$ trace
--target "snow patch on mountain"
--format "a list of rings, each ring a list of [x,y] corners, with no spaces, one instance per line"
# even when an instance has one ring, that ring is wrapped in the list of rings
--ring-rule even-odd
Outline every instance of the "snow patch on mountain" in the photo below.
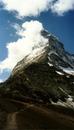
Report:
[[[66,68],[60,67],[65,73],[72,75],[74,75],[74,69],[68,68],[70,67]]]

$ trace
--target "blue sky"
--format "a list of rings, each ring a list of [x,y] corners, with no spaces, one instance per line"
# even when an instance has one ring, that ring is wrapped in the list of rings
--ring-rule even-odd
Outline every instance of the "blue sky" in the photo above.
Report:
[[[36,5],[35,5],[36,8],[34,8],[34,10],[33,9],[30,9],[30,11],[27,10],[26,8],[26,11],[22,11],[22,8],[20,8],[20,10],[19,10],[19,5],[17,5],[18,6],[18,8],[16,7],[14,8],[14,4],[15,4],[14,0],[13,0],[13,3],[12,3],[12,0],[10,0],[11,1],[11,3],[9,2],[9,0],[5,0],[5,2],[7,2],[7,3],[4,3],[4,0],[2,1],[2,0],[0,0],[0,65],[8,57],[8,49],[6,47],[8,43],[13,43],[13,42],[16,42],[21,37],[18,35],[18,33],[16,33],[17,32],[17,28],[19,28],[20,31],[20,26],[22,26],[22,24],[28,21],[30,22],[32,19],[33,21],[39,21],[47,31],[48,30],[50,33],[54,34],[56,36],[60,39],[61,42],[64,44],[64,47],[65,47],[66,51],[70,52],[70,53],[74,53],[74,0],[66,0],[66,2],[64,3],[60,2],[65,0],[56,0],[56,1],[54,0],[55,2],[53,4],[52,8],[51,7],[48,7],[48,5],[47,4],[49,3],[49,6],[50,6],[50,3],[49,3],[51,1],[52,2],[52,0],[44,0],[45,1],[45,3],[42,2],[42,3],[39,2],[39,3],[37,3],[37,4],[35,3]],[[7,79],[10,74],[10,72],[12,71],[12,69],[10,70],[7,69],[7,68],[5,68],[2,70],[2,72],[0,72],[0,81],[3,80]],[[63,7],[62,9],[60,9],[61,8],[61,5],[65,4],[65,7]],[[25,2],[22,2],[22,3],[25,6],[25,4],[27,4],[27,2],[26,3]],[[21,0],[18,0],[18,2],[20,4]],[[5,4],[7,4],[7,7],[5,7]],[[29,0],[27,0],[29,5]],[[11,6],[11,3],[13,4],[13,6]],[[47,5],[44,7],[44,5]],[[31,2],[32,0],[30,0]],[[31,10],[33,11],[31,12]]]

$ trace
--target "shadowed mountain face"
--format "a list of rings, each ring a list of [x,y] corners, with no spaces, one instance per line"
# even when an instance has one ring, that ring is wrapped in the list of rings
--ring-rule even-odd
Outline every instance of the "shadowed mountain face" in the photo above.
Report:
[[[47,32],[46,31],[42,31],[41,33],[43,37],[47,38],[48,39],[48,43],[46,45],[42,45],[42,43],[40,47],[34,47],[32,53],[28,55],[18,63],[17,64],[13,70],[11,75],[7,81],[1,84],[0,85],[0,109],[1,119],[0,129],[9,130],[15,130],[40,129],[68,129],[74,129],[74,118],[71,116],[74,115],[74,64],[74,56],[68,53],[64,50],[63,44],[58,41],[58,39]],[[53,116],[56,115],[55,117]]]

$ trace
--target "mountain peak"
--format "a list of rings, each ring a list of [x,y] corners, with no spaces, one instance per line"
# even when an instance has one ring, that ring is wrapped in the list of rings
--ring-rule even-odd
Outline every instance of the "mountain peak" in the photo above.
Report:
[[[18,99],[27,101],[29,100],[34,102],[43,103],[48,103],[54,104],[56,103],[63,106],[68,107],[74,108],[74,67],[74,56],[66,52],[62,43],[57,38],[46,31],[42,30],[41,33],[42,36],[48,39],[48,42],[44,44],[40,43],[40,45],[39,46],[35,46],[32,48],[32,52],[30,53],[26,56],[20,61],[17,64],[14,68],[9,79],[4,83],[0,85],[5,87],[1,87],[1,93],[5,94],[8,97],[10,97],[14,99]]]
[[[42,62],[47,61],[47,64],[51,65],[58,69],[60,71],[62,71],[62,73],[66,73],[72,75],[74,75],[74,56],[65,51],[63,43],[60,42],[57,37],[56,37],[49,33],[45,30],[43,30],[42,29],[41,34],[44,38],[48,39],[48,42],[44,44],[40,43],[39,46],[35,46],[32,48],[32,52],[28,55],[23,58],[16,66],[13,70],[12,74],[14,74],[14,73],[18,71],[16,70],[21,70],[25,65],[25,67],[33,63],[38,63]]]

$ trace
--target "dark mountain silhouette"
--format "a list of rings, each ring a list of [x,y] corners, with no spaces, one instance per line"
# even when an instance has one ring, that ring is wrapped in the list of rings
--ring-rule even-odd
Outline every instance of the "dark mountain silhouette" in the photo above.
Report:
[[[62,43],[54,36],[45,31],[42,31],[41,34],[43,37],[48,38],[48,42],[46,45],[42,45],[39,47],[34,47],[32,53],[28,55],[18,63],[17,64],[13,70],[10,77],[9,76],[8,80],[3,83],[0,84],[0,130],[28,130],[26,129],[33,130],[46,130],[44,129],[51,130],[55,130],[60,129],[58,130],[74,129],[74,77],[74,56],[66,52],[64,48]]]

